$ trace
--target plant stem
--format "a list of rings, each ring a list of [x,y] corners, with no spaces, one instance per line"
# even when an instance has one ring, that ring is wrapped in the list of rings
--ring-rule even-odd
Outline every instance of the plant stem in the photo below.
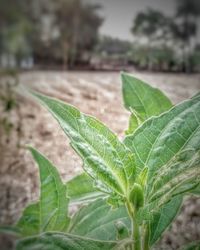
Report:
[[[143,250],[149,250],[150,249],[149,246],[149,226],[148,224],[145,228],[144,237],[144,241]]]
[[[131,236],[133,240],[132,250],[141,250],[141,243],[140,228],[135,218],[134,209],[128,201],[126,205],[128,213],[131,220]]]

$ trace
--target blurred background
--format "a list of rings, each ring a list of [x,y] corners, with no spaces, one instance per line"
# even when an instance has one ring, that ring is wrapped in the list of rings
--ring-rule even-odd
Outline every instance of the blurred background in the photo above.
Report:
[[[50,0],[0,0],[0,64],[2,68],[36,69],[86,69],[90,70],[94,69],[103,70],[107,69],[112,70],[129,67],[134,67],[140,70],[145,70],[175,72],[198,72],[200,69],[200,33],[199,29],[200,17],[200,0],[170,0],[166,1],[154,0],[106,0],[60,0],[56,1]]]
[[[84,112],[95,116],[111,128],[122,139],[127,126],[129,114],[123,107],[121,92],[120,71],[127,71],[155,87],[159,88],[170,97],[175,104],[197,93],[200,89],[200,0],[68,0],[0,0],[0,225],[10,225],[16,222],[26,204],[38,199],[39,191],[38,170],[24,146],[30,144],[35,147],[48,157],[58,168],[64,181],[68,180],[81,171],[81,162],[79,158],[69,146],[69,142],[64,134],[48,112],[28,97],[20,95],[19,85],[23,85],[54,97],[56,97],[76,106]],[[163,250],[177,249],[189,242],[200,239],[200,199],[193,197],[186,200],[180,214],[161,240],[157,244],[156,249]],[[1,234],[0,239],[0,250],[8,250],[13,249],[15,238]]]

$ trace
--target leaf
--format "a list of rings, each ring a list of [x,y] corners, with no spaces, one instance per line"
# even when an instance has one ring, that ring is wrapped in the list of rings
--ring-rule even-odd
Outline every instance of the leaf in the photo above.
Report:
[[[17,227],[13,226],[0,226],[0,233],[10,234],[15,235],[20,235],[20,231]]]
[[[107,196],[105,195],[106,194],[101,192],[96,188],[94,186],[94,180],[89,176],[85,173],[83,173],[75,177],[66,183],[68,196],[70,197],[70,204],[77,204],[81,203],[82,204],[87,202],[92,201],[98,198]]]
[[[59,123],[61,127],[71,140],[71,145],[81,157],[83,159],[85,171],[96,181],[95,185],[102,190],[109,193],[115,192],[122,196],[127,193],[128,186],[128,182],[134,182],[134,171],[135,167],[132,153],[126,148],[124,144],[119,141],[116,135],[111,132],[107,127],[94,118],[84,114],[74,107],[58,100],[36,93],[32,94],[39,99],[44,106],[46,106]]]
[[[81,208],[75,215],[72,219],[69,229],[69,233],[84,236],[90,238],[101,240],[116,240],[118,234],[117,225],[122,222],[126,228],[130,228],[130,221],[126,210],[124,206],[115,209],[111,209],[111,207],[107,204],[105,200],[100,199],[93,202],[88,205]]]
[[[199,182],[198,186],[197,186],[193,189],[191,191],[192,194],[196,195],[200,195],[200,184]]]
[[[143,207],[144,205],[144,191],[142,187],[142,186],[137,183],[136,182],[133,186],[131,191],[130,192],[129,196],[129,200],[133,205],[135,210],[138,211],[140,207]]]
[[[40,211],[39,202],[37,203],[32,204],[25,208],[21,217],[17,223],[16,226],[20,231],[21,235],[26,236],[28,236],[36,234],[40,232]]]
[[[38,165],[40,173],[41,190],[40,193],[40,201],[34,204],[29,205],[24,211],[22,216],[19,220],[16,226],[21,230],[22,234],[26,236],[48,231],[52,230],[65,231],[69,223],[69,219],[67,216],[69,198],[67,198],[66,187],[62,182],[58,173],[56,169],[44,156],[34,149],[30,147],[30,150],[34,158]]]
[[[125,131],[126,135],[128,135],[134,133],[134,132],[143,122],[143,120],[136,111],[132,110],[131,109],[131,114],[129,120],[129,126],[128,130]]]
[[[146,183],[146,193],[145,195],[146,205],[141,212],[145,215],[158,212],[161,207],[175,196],[181,194],[183,195],[189,192],[198,185],[200,178],[200,95],[178,105],[169,111],[157,117],[153,117],[148,120],[136,131],[134,135],[126,136],[125,143],[135,154],[135,158],[138,169],[138,175],[143,169],[148,168],[148,175]]]
[[[188,151],[181,151],[181,158],[184,154],[184,158],[179,159],[179,154],[165,166],[158,171],[161,172],[159,175],[155,175],[150,182],[150,186],[151,190],[148,194],[149,199],[152,201],[156,199],[162,199],[163,195],[170,194],[170,196],[174,196],[183,193],[189,192],[193,190],[199,184],[200,180],[200,149],[196,152],[193,150],[189,150],[190,153],[188,155]]]
[[[200,250],[200,241],[196,241],[196,242],[189,243],[188,245],[183,247],[182,250]]]
[[[125,139],[125,144],[136,153],[135,154],[136,163],[139,168],[138,174],[144,169],[148,168],[148,174],[146,183],[145,202],[145,206],[139,211],[140,224],[144,219],[154,224],[150,226],[155,227],[155,223],[150,221],[154,218],[163,220],[160,211],[164,208],[168,210],[168,206],[175,198],[191,192],[200,183],[200,95],[178,105],[169,111],[157,117],[152,117],[141,126],[133,135],[129,136]],[[153,237],[152,235],[152,244],[157,238],[160,232],[169,224],[162,223]],[[166,214],[169,215],[168,222],[172,222],[174,205]],[[177,203],[177,209],[180,207]]]
[[[199,138],[200,130],[200,95],[178,105],[169,111],[157,117],[153,117],[148,120],[136,131],[134,135],[130,135],[125,138],[125,143],[135,154],[135,160],[139,173],[144,167],[148,167],[148,185],[153,180],[153,176],[156,175],[155,179],[166,170],[165,173],[169,171],[171,165],[175,167],[176,161],[183,162],[190,160],[192,155],[193,157],[200,148],[200,142]],[[174,168],[171,169],[173,172]]]
[[[44,233],[40,235],[39,236],[26,238],[22,240],[18,241],[17,245],[16,250],[68,250],[66,249],[73,250],[85,250],[83,249],[92,250],[110,250],[114,249],[117,244],[116,242],[100,241],[90,239],[68,234],[52,232],[47,232],[49,233]]]
[[[126,109],[130,111],[133,110],[137,112],[140,116],[143,121],[153,116],[156,116],[168,110],[172,107],[172,104],[170,100],[158,89],[152,87],[146,83],[128,74],[124,73],[121,74],[122,82],[122,88],[124,104]]]
[[[182,202],[182,197],[180,196],[173,198],[171,201],[161,207],[161,208],[157,213],[153,214],[153,217],[150,222],[150,230],[149,243],[151,247],[160,237],[161,237],[163,233],[171,223],[174,219],[178,213],[180,209]]]

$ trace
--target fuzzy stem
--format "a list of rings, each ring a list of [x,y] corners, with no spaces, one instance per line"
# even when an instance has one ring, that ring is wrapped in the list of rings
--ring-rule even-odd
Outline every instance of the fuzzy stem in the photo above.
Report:
[[[128,213],[131,220],[131,236],[133,240],[132,249],[133,250],[141,250],[141,242],[140,229],[138,224],[135,218],[134,209],[128,201],[126,205]]]
[[[148,224],[145,228],[144,237],[144,241],[143,250],[149,250],[150,249],[149,246],[149,226]]]

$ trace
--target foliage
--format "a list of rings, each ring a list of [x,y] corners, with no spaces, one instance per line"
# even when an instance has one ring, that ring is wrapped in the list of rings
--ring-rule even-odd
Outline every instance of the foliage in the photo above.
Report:
[[[18,64],[17,66],[20,66],[20,59],[28,57],[33,57],[36,63],[50,60],[59,63],[69,64],[71,65],[78,60],[82,60],[85,52],[89,53],[97,42],[98,36],[98,30],[101,25],[103,20],[98,13],[100,6],[90,3],[84,3],[80,0],[60,0],[56,1],[48,0],[31,0],[27,2],[26,0],[8,1],[3,0],[0,4],[0,55],[12,55],[17,60]]]
[[[21,129],[21,125],[22,119],[21,117],[19,103],[17,98],[16,91],[15,91],[18,86],[19,83],[18,78],[18,71],[9,69],[11,70],[6,69],[8,70],[0,70],[0,85],[1,89],[0,98],[0,107],[1,111],[0,124],[0,133],[6,137],[6,141],[8,142],[10,141],[12,136],[11,132],[16,129],[17,135],[17,146],[20,146]],[[12,113],[16,113],[18,119],[14,122],[12,118]],[[6,147],[1,147],[4,148]]]
[[[161,12],[150,8],[149,8],[144,12],[139,12],[134,20],[134,23],[132,28],[132,32],[134,35],[138,35],[140,37],[144,38],[144,37],[148,39],[148,43],[151,43],[160,40],[166,40],[168,37],[170,31],[169,29],[169,25],[170,19]]]
[[[128,41],[124,41],[116,38],[114,38],[107,36],[104,36],[100,37],[96,46],[95,51],[97,53],[109,55],[120,55],[125,56],[131,51],[132,47],[132,43]]]
[[[76,177],[65,184],[61,180],[57,171],[53,164],[40,153],[34,149],[30,148],[32,154],[39,167],[40,175],[40,201],[28,206],[11,232],[18,231],[22,238],[17,243],[17,250],[40,249],[113,249],[122,249],[147,250],[151,248],[175,218],[180,209],[184,197],[194,192],[197,196],[200,192],[200,98],[199,94],[175,106],[171,102],[161,91],[128,74],[123,73],[122,78],[124,106],[131,114],[131,120],[129,129],[123,141],[119,140],[116,135],[97,119],[82,113],[75,107],[53,98],[31,91],[32,95],[44,106],[50,111],[70,140],[72,146],[82,159],[85,173]],[[83,204],[71,217],[68,213],[68,205]]]
[[[146,69],[155,70],[163,70],[191,72],[199,70],[195,59],[193,59],[195,52],[195,45],[197,45],[200,13],[200,5],[198,0],[177,0],[175,12],[172,16],[168,16],[159,11],[150,8],[138,13],[135,18],[133,24],[131,31],[136,41],[139,41],[138,49],[133,54],[133,61],[136,61],[136,66]]]
[[[98,30],[101,25],[103,20],[97,13],[97,11],[100,7],[99,5],[89,4],[83,4],[81,0],[69,0],[67,1],[59,0],[56,7],[55,16],[56,24],[59,29],[59,42],[62,48],[62,54],[64,55],[63,59],[63,63],[72,65],[81,55],[82,50],[88,51],[93,48],[97,41]]]

